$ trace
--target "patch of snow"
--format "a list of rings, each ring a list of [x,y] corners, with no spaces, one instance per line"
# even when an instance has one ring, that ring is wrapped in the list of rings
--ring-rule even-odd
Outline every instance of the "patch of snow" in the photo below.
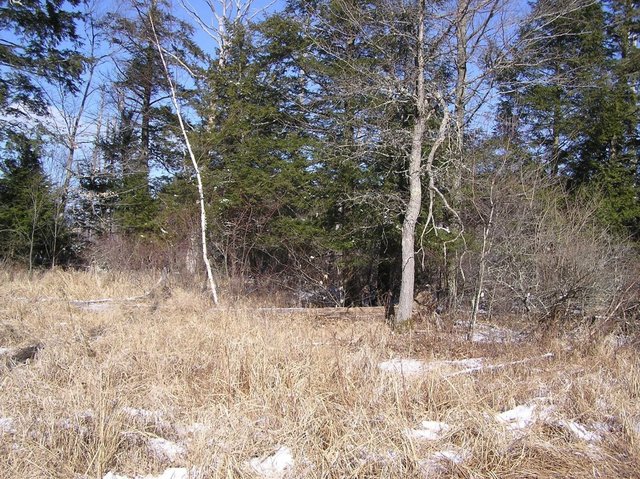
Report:
[[[181,467],[183,468],[169,468],[164,471],[161,475],[151,475],[145,476],[139,479],[188,479],[190,473],[187,468]]]
[[[294,466],[294,461],[292,452],[287,446],[281,446],[276,452],[276,453],[263,459],[261,458],[254,458],[249,461],[249,465],[254,472],[259,475],[266,478],[280,478],[286,471]]]
[[[570,432],[576,437],[581,440],[588,442],[599,442],[602,438],[600,435],[594,432],[590,431],[583,425],[574,421],[561,420],[556,423]]]
[[[171,424],[163,418],[164,415],[162,411],[154,411],[140,408],[124,407],[120,410],[128,416],[146,425],[153,425],[163,431],[171,431],[173,428]]]
[[[445,450],[434,453],[432,457],[433,459],[441,461],[447,461],[452,462],[457,464],[461,464],[466,459],[468,455],[459,450],[455,450],[451,449],[452,450]]]
[[[134,478],[130,478],[129,476],[120,475],[116,474],[111,471],[104,475],[102,479],[188,479],[190,472],[187,468],[176,468],[172,467],[167,469],[159,475],[148,475],[142,476],[138,475]]]
[[[491,343],[508,343],[517,342],[522,339],[522,335],[508,328],[503,328],[491,325],[478,323],[475,327],[472,336],[472,342]]]
[[[90,421],[94,419],[95,417],[95,413],[90,409],[86,409],[86,410],[79,412],[77,416],[80,419],[86,421]]]
[[[135,408],[126,406],[121,409],[123,413],[133,418],[142,419],[146,421],[155,421],[160,418],[161,418],[163,413],[160,411],[153,411],[140,408]]]
[[[413,359],[405,359],[395,358],[378,364],[378,368],[386,372],[395,373],[411,376],[412,375],[418,375],[428,371],[438,370],[445,368],[466,368],[479,369],[483,367],[483,358],[473,358],[458,360],[438,360],[429,362]]]
[[[496,415],[496,419],[501,422],[506,423],[509,428],[514,429],[523,429],[532,425],[536,418],[535,415],[535,405],[520,405],[512,409]]]
[[[116,474],[111,471],[109,471],[105,476],[104,474],[103,479],[131,479],[127,476],[121,475]]]
[[[80,301],[71,301],[70,304],[81,310],[96,312],[104,312],[109,311],[113,309],[113,304],[108,302],[102,302]]]
[[[535,360],[554,357],[554,354],[549,352],[537,357],[527,358],[521,360],[491,365],[482,365],[482,364],[465,369],[450,373],[444,376],[449,378],[460,375],[472,373],[478,371],[485,371],[496,370],[504,368],[510,366],[522,364],[530,362]]]
[[[467,358],[469,359],[453,360],[444,360],[436,361],[429,363],[429,369],[435,369],[439,368],[443,366],[451,366],[465,368],[480,368],[483,366],[484,362],[483,358]]]
[[[426,477],[428,477],[434,474],[445,472],[446,468],[445,466],[448,461],[455,464],[462,464],[469,456],[469,452],[464,450],[457,448],[459,449],[448,449],[436,452],[429,457],[418,461],[419,466]]]
[[[175,426],[176,433],[180,436],[195,435],[195,434],[207,432],[211,428],[203,423],[198,422],[188,425],[179,425]]]
[[[148,441],[147,445],[149,450],[157,459],[172,462],[186,454],[186,449],[184,446],[169,440],[162,438],[153,438]]]
[[[9,355],[12,350],[10,348],[0,347],[0,356],[5,355]]]
[[[491,342],[495,342],[492,337],[491,337],[485,333],[481,332],[474,332],[472,335],[471,341],[474,342],[487,343]]]
[[[604,460],[603,452],[599,447],[593,444],[589,443],[583,450],[576,451],[576,454],[585,456],[592,460],[597,461]]]
[[[60,429],[69,430],[75,431],[77,433],[81,436],[88,436],[89,432],[88,428],[81,425],[77,424],[77,422],[72,420],[68,418],[60,419],[56,424]]]
[[[521,430],[529,427],[538,420],[547,421],[554,411],[554,406],[544,406],[543,404],[549,401],[549,398],[543,397],[539,397],[531,400],[531,404],[520,405],[510,410],[505,411],[496,415],[496,420],[507,425],[511,430]]]
[[[391,450],[381,453],[371,451],[366,448],[362,448],[357,451],[358,460],[361,465],[364,465],[370,463],[386,464],[394,462],[397,462],[400,458],[399,454],[395,451]]]
[[[0,417],[0,434],[15,434],[16,431],[14,419],[10,417]]]
[[[592,428],[598,433],[603,434],[609,433],[613,431],[611,424],[603,422],[597,422],[592,424]]]
[[[379,363],[378,366],[382,371],[407,375],[414,375],[423,373],[427,368],[427,364],[423,361],[412,359],[401,359],[397,358]]]
[[[414,429],[408,429],[404,431],[405,435],[410,438],[418,440],[425,440],[434,441],[439,440],[451,430],[451,426],[443,422],[431,421],[423,421],[420,428]]]

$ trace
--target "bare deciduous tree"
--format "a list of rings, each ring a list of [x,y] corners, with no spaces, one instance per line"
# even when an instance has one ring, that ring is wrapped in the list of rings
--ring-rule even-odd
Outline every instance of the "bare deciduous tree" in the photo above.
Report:
[[[259,8],[254,8],[254,0],[206,0],[206,4],[210,14],[213,18],[208,22],[204,15],[187,0],[181,0],[183,6],[203,31],[211,38],[218,47],[218,65],[223,68],[227,63],[232,45],[232,40],[233,32],[229,32],[229,28],[252,21],[256,17],[270,8],[275,2],[275,0],[264,6]]]

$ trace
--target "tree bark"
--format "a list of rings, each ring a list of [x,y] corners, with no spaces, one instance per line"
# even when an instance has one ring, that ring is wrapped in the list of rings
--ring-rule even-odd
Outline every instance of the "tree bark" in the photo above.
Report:
[[[401,285],[399,301],[394,322],[396,327],[402,327],[410,320],[413,308],[415,277],[415,230],[421,207],[422,197],[422,187],[421,176],[423,143],[427,114],[424,79],[425,61],[424,55],[425,19],[425,0],[419,0],[418,31],[416,46],[416,117],[412,135],[412,144],[410,153],[408,174],[409,178],[409,198],[402,227],[402,262]]]
[[[452,167],[451,196],[451,205],[454,210],[458,210],[461,202],[462,167],[463,163],[464,147],[465,116],[467,71],[468,65],[467,36],[469,0],[460,0],[457,7],[456,38],[456,67],[457,75],[455,89],[455,133],[456,137],[454,163]],[[459,255],[454,243],[453,254],[449,257],[445,256],[447,275],[447,289],[448,305],[450,310],[455,310],[457,306],[458,288],[458,267]],[[453,235],[457,237],[460,233],[460,226],[454,217],[449,227]]]
[[[170,90],[171,96],[186,146],[195,172],[199,196],[201,227],[202,255],[206,270],[209,287],[214,304],[218,305],[217,287],[213,277],[211,265],[208,256],[206,236],[207,226],[207,221],[202,180],[199,167],[196,160],[187,132],[182,116],[174,84],[171,77],[155,27],[153,17],[149,14],[150,23],[153,31],[154,39]]]

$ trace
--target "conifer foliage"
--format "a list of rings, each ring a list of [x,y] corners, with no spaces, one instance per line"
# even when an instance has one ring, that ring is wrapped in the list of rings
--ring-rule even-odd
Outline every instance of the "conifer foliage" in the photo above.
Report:
[[[64,249],[69,246],[65,241],[66,232],[56,232],[55,202],[52,188],[43,171],[40,160],[41,145],[22,134],[14,134],[8,139],[0,161],[0,206],[0,247],[3,258],[16,260],[27,263],[30,270],[35,266],[47,266],[65,254]]]
[[[151,264],[197,277],[199,271],[196,172],[201,176],[208,229],[203,236],[219,282],[230,291],[286,292],[289,303],[333,305],[391,305],[402,291],[400,320],[409,321],[413,294],[425,288],[434,293],[440,308],[490,309],[490,286],[500,308],[552,316],[562,308],[580,310],[575,298],[603,305],[626,287],[628,265],[638,263],[633,249],[613,246],[640,241],[640,5],[637,0],[537,0],[524,10],[519,0],[368,0],[287,0],[265,10],[259,0],[205,2],[209,11],[167,0],[129,0],[108,6],[101,17],[78,1],[0,1],[0,139],[2,143],[0,183],[0,257],[34,266],[56,263],[84,245],[84,260],[101,262],[107,267]],[[38,124],[60,121],[49,89],[54,86],[73,96],[87,59],[98,95],[90,96],[72,148],[79,161],[61,160],[55,137],[39,133]],[[610,288],[600,288],[593,270],[568,250],[570,244],[582,252],[605,248],[611,256]],[[75,27],[88,21],[100,31],[101,44],[81,45]],[[51,164],[66,164],[63,194]],[[184,138],[192,147],[193,159],[186,154]],[[185,133],[178,127],[178,109]]]

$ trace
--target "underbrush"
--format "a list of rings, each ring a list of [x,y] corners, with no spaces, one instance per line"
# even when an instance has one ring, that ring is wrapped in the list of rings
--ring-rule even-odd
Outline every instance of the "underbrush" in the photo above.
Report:
[[[471,342],[452,323],[440,332],[418,326],[414,331],[397,335],[377,321],[330,321],[254,309],[234,302],[213,310],[205,295],[176,287],[155,292],[157,277],[114,273],[77,273],[57,271],[31,277],[14,272],[0,277],[0,477],[39,478],[168,477],[237,477],[341,478],[346,477],[498,477],[502,478],[589,477],[638,477],[640,468],[640,363],[636,348],[620,338],[573,331],[526,338],[516,334]],[[11,360],[11,351],[36,343],[41,345],[33,359]],[[131,299],[96,303],[75,301],[110,298]],[[438,422],[440,429],[431,435],[425,421]],[[511,415],[512,411],[530,411],[531,415]],[[392,369],[381,366],[394,359]]]

